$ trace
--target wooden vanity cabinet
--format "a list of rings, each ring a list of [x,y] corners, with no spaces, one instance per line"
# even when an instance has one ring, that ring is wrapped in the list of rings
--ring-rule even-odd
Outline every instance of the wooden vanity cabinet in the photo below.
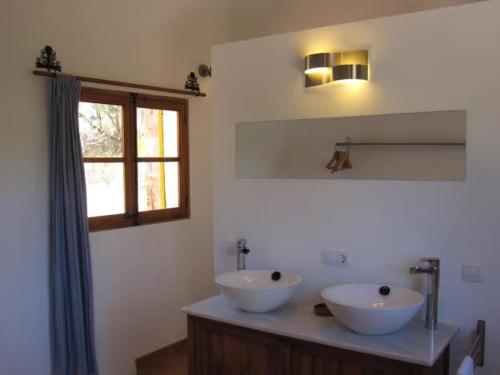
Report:
[[[264,375],[268,374],[279,375],[288,375],[290,353],[288,344],[280,337],[213,321],[189,316],[188,323],[189,369],[189,375]]]
[[[449,347],[432,368],[336,348],[253,330],[188,315],[189,369],[189,375],[448,375]]]
[[[291,345],[291,360],[290,375],[404,375],[448,375],[448,351],[439,358],[435,365],[431,368],[371,355],[364,354],[307,342],[295,341],[295,339]]]

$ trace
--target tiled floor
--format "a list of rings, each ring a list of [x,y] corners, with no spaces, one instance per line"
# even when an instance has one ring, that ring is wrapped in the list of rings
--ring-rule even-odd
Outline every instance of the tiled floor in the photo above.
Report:
[[[188,375],[188,364],[187,345],[186,341],[184,341],[168,348],[160,350],[137,360],[137,375]]]

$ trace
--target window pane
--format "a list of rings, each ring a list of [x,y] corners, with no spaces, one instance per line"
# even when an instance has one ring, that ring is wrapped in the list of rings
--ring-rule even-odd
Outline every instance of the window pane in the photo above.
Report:
[[[118,105],[113,105],[84,102],[80,102],[79,107],[79,127],[83,156],[86,157],[122,157],[123,153],[123,120],[122,107]]]
[[[144,108],[137,108],[137,135],[138,139],[137,148],[139,157],[178,157],[178,112],[174,111],[163,110]]]
[[[153,163],[140,162],[138,165],[138,201],[139,211],[145,211],[179,207],[179,162],[151,162]]]
[[[124,167],[123,163],[85,163],[85,171],[87,198],[87,203],[88,217],[92,217],[116,214],[125,213],[124,184]]]
[[[166,162],[165,165],[165,173],[166,195],[166,208],[172,208],[179,207],[179,162]]]

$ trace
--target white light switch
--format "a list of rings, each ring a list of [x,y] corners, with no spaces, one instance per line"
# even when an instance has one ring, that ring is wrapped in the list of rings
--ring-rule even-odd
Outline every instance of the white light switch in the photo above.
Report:
[[[462,281],[467,282],[481,283],[482,281],[481,268],[479,265],[475,264],[465,264],[465,262],[462,266]]]

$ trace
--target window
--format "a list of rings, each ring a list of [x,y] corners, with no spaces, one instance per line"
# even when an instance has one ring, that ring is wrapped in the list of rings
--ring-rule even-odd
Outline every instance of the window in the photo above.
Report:
[[[79,126],[85,172],[87,196],[87,209],[91,231],[116,228],[184,218],[189,217],[188,146],[187,100],[183,99],[86,88],[82,88],[79,109]]]

